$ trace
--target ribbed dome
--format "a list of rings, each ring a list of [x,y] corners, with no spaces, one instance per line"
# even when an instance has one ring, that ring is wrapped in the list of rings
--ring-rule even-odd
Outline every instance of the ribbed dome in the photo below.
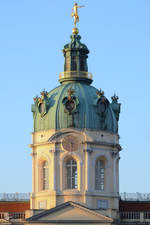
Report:
[[[74,83],[68,83],[60,86],[54,89],[48,93],[43,91],[41,94],[41,98],[35,98],[35,105],[32,106],[32,110],[34,114],[34,131],[46,130],[51,129],[60,129],[73,127],[79,129],[102,130],[109,131],[117,134],[118,127],[118,123],[116,115],[114,111],[113,112],[114,107],[112,107],[114,103],[109,103],[109,101],[104,97],[103,93],[99,91],[95,88],[85,83],[76,82]],[[119,105],[118,103],[115,104]]]
[[[86,45],[85,45],[80,42],[81,36],[72,34],[71,37],[71,41],[69,44],[65,45],[63,51],[65,59],[64,68],[64,72],[60,74],[59,79],[61,85],[48,93],[49,92],[41,91],[41,97],[34,98],[35,104],[31,106],[34,118],[34,132],[39,131],[51,129],[58,129],[69,128],[98,130],[102,130],[109,131],[114,133],[118,133],[118,124],[120,109],[120,105],[118,102],[118,97],[113,95],[112,100],[112,104],[107,100],[103,92],[98,90],[90,85],[92,82],[92,75],[88,72],[88,68],[87,61],[89,51]]]

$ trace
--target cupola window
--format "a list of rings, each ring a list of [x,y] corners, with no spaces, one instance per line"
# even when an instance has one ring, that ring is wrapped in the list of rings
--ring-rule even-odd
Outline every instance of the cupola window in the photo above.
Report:
[[[66,188],[69,189],[77,189],[77,162],[73,159],[69,159],[66,163]]]
[[[69,101],[68,100],[65,106],[69,113],[71,114],[71,113],[75,107],[75,104],[73,100]]]
[[[104,191],[104,177],[105,173],[104,175],[105,171],[104,166],[104,162],[101,160],[97,160],[95,167],[95,189],[97,190]]]
[[[77,56],[72,56],[72,66],[71,70],[74,71],[78,70],[77,69]]]
[[[39,111],[41,114],[44,113],[45,109],[45,107],[44,103],[41,103],[39,106]]]

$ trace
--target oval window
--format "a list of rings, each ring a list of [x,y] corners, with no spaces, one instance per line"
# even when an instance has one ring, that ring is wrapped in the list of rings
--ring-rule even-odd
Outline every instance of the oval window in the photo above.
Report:
[[[41,114],[45,112],[45,107],[43,103],[42,102],[39,106],[39,111]]]
[[[65,106],[66,108],[69,112],[70,114],[75,107],[75,105],[74,101],[70,100],[72,101],[67,101],[66,105]]]
[[[104,112],[105,114],[106,108],[106,103],[102,102],[99,102],[98,107],[98,111],[103,114]]]

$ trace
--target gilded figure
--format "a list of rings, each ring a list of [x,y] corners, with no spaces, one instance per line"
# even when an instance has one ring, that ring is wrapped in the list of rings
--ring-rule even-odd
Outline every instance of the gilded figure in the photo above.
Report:
[[[73,9],[72,7],[72,12],[71,16],[74,17],[74,23],[76,28],[76,25],[79,21],[78,8],[86,7],[84,6],[78,6],[77,2],[76,4],[75,2]]]

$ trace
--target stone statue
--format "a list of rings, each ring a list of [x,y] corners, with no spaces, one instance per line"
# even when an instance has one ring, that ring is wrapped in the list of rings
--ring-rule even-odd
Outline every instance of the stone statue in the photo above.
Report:
[[[115,93],[114,96],[111,97],[112,101],[111,106],[113,110],[117,121],[119,121],[119,117],[121,105],[122,104],[118,103],[118,98],[119,100],[118,95],[117,97]]]

